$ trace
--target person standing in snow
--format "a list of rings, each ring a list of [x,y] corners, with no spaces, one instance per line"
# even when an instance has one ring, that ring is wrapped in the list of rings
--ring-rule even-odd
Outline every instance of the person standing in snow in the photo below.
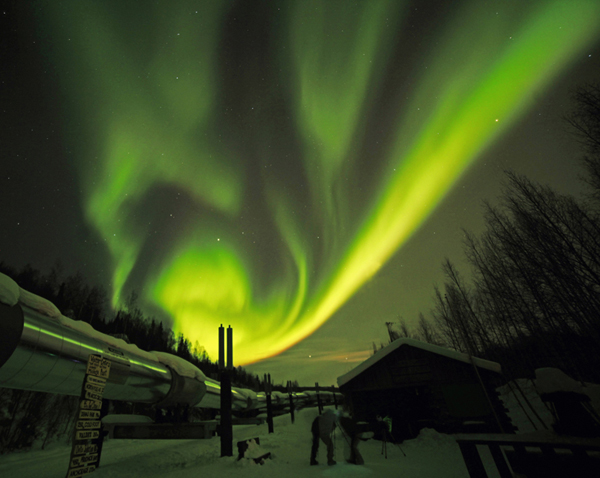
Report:
[[[332,410],[328,409],[321,415],[316,417],[312,424],[311,430],[313,438],[311,452],[310,465],[318,465],[317,458],[320,438],[324,442],[327,448],[327,455],[328,465],[335,465],[336,463],[333,458],[334,454],[334,447],[331,435],[336,426],[337,418],[336,413]]]

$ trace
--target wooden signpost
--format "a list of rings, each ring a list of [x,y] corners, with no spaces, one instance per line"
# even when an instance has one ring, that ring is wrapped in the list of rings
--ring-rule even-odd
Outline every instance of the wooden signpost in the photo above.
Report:
[[[101,427],[100,412],[102,405],[102,399],[106,382],[109,376],[111,361],[99,355],[89,355],[86,372],[83,384],[75,430],[72,450],[67,474],[67,478],[76,478],[84,476],[94,471],[98,465],[100,457],[101,442]]]
[[[315,383],[315,387],[317,399],[318,412],[320,416],[321,415],[323,411],[323,407],[322,402],[320,396],[319,389],[320,391],[318,382]]]

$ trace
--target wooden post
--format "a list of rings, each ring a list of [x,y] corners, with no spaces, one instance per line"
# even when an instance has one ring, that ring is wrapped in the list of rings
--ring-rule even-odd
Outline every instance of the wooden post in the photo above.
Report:
[[[290,413],[291,419],[291,423],[294,424],[295,419],[294,400],[293,402],[292,388],[291,381],[287,381],[287,386],[289,399]]]
[[[319,385],[317,381],[315,384],[316,394],[317,396],[317,400],[318,412],[320,416],[322,413],[323,408],[319,392]]]
[[[100,449],[99,442],[102,438],[101,420],[100,420],[104,389],[110,373],[111,361],[99,355],[89,354],[82,388],[73,439],[73,444],[70,456],[67,478],[76,478],[91,473],[97,468],[100,458]]]
[[[96,466],[98,468],[100,465],[100,459],[103,446],[103,442],[108,433],[103,427],[101,430],[100,436],[96,442],[98,449],[98,462]],[[110,403],[108,399],[103,399],[101,408],[100,413],[100,421],[108,414]],[[91,442],[94,443],[94,441]]]
[[[463,442],[459,441],[458,443],[470,477],[473,478],[487,478],[487,473],[483,464],[480,456],[478,452],[475,444],[471,443]]]
[[[270,374],[265,374],[264,378],[266,398],[267,410],[267,415],[268,433],[273,433],[273,414],[271,396],[271,379]]]
[[[338,409],[338,405],[335,390],[335,386],[332,386],[332,392],[333,396],[334,406],[336,410]]]

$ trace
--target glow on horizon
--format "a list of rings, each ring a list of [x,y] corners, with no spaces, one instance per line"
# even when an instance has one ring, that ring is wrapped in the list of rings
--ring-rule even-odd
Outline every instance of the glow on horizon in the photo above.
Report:
[[[197,203],[219,212],[223,224],[198,220],[181,236],[173,237],[162,260],[144,276],[145,300],[158,305],[174,319],[175,329],[203,346],[215,358],[217,328],[221,323],[235,327],[235,363],[243,365],[276,355],[312,334],[382,267],[439,204],[455,182],[484,149],[523,116],[533,99],[597,39],[600,28],[600,3],[593,1],[544,1],[526,5],[500,3],[495,13],[478,1],[467,2],[445,26],[424,57],[408,102],[396,111],[393,140],[380,160],[386,164],[377,193],[363,210],[352,211],[342,176],[356,177],[352,154],[365,138],[371,102],[380,90],[398,32],[402,30],[406,4],[389,0],[361,2],[345,9],[347,2],[290,2],[281,16],[278,43],[288,46],[277,56],[301,148],[301,154],[310,192],[311,229],[296,216],[298,205],[276,178],[268,177],[263,194],[277,237],[276,253],[287,258],[259,291],[250,252],[229,232],[243,209],[248,180],[242,162],[218,141],[211,120],[219,107],[216,51],[229,3],[212,1],[200,20],[182,7],[154,7],[160,28],[146,31],[163,47],[140,54],[120,41],[100,3],[81,11],[74,8],[69,34],[75,37],[73,61],[84,71],[81,83],[65,77],[73,96],[88,107],[87,126],[101,156],[79,161],[86,217],[105,239],[113,260],[113,304],[117,306],[153,226],[128,227],[128,213],[157,185],[175,185]],[[102,101],[84,97],[90,85]],[[319,251],[307,230],[319,232]]]

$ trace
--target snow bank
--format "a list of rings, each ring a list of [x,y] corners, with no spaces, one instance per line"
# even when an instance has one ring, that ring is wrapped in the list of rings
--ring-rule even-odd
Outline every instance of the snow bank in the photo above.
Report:
[[[566,392],[572,392],[580,394],[584,394],[583,388],[581,384],[570,377],[560,369],[554,368],[540,368],[535,370],[536,377],[535,382],[537,390],[540,395],[559,391]]]
[[[103,342],[110,346],[115,347],[154,362],[160,362],[155,353],[145,351],[137,347],[136,345],[127,343],[123,340],[100,332],[95,329],[87,322],[74,320],[62,315],[61,314],[57,321],[62,325],[72,329],[89,337]]]
[[[170,367],[183,377],[194,378],[201,381],[205,381],[207,376],[196,366],[180,357],[168,353],[153,351],[151,353],[155,355],[159,362]]]
[[[281,392],[277,391],[272,391],[271,393],[272,399],[273,399],[275,403],[280,404],[286,403],[287,400],[289,400],[289,397],[285,394]]]
[[[232,477],[255,478],[280,477],[290,478],[323,477],[357,478],[371,476],[375,477],[468,478],[468,473],[458,446],[452,437],[425,428],[415,440],[406,440],[400,447],[387,443],[387,459],[382,453],[382,442],[373,440],[360,443],[359,449],[366,462],[363,466],[351,465],[344,461],[347,445],[344,437],[338,429],[334,435],[336,466],[327,466],[325,457],[326,451],[324,444],[320,443],[318,459],[321,464],[317,466],[309,466],[311,442],[311,423],[317,415],[316,407],[296,412],[295,424],[291,424],[290,415],[284,415],[274,418],[274,433],[268,434],[268,424],[234,427],[233,457],[220,457],[220,439],[216,437],[208,440],[150,440],[110,439],[105,441],[102,452],[101,465],[93,474],[93,478],[165,478]],[[22,478],[58,477],[65,476],[71,448],[65,445],[50,450],[21,453],[0,456],[0,476],[18,476]],[[263,465],[257,464],[251,459],[237,460],[237,441],[254,439],[260,437],[260,448],[248,453],[250,459],[255,453],[271,453],[273,459],[267,459]]]
[[[235,388],[235,391],[239,392],[246,400],[250,400],[252,402],[256,402],[258,398],[258,396],[257,392],[255,392],[249,389]]]
[[[14,306],[18,302],[19,298],[20,289],[17,283],[9,277],[4,274],[0,273],[0,302],[1,302],[10,306]]]
[[[50,301],[30,292],[23,289],[19,288],[20,293],[19,296],[19,302],[26,306],[39,312],[42,314],[52,318],[59,318],[61,314],[58,308]]]
[[[512,422],[517,428],[517,433],[522,434],[542,430],[546,430],[551,429],[554,419],[549,409],[542,401],[533,381],[529,379],[518,379],[501,386],[497,389],[504,406],[508,411],[508,415]]]

